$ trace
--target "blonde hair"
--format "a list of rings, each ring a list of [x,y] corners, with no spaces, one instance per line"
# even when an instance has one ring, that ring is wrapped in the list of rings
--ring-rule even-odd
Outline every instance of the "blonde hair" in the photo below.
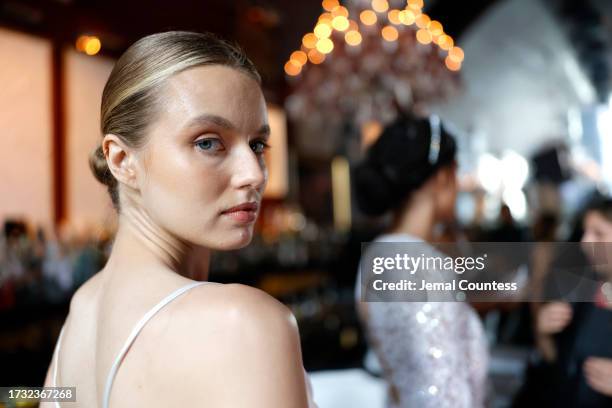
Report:
[[[159,105],[159,91],[164,82],[171,76],[192,67],[208,65],[223,65],[237,69],[249,75],[261,85],[261,79],[255,67],[239,46],[230,43],[210,33],[200,33],[180,31],[171,31],[146,36],[129,47],[116,63],[103,90],[101,106],[101,135],[112,134],[117,135],[126,145],[136,148],[141,147],[146,141],[145,135],[148,127],[153,121]],[[110,171],[101,144],[90,155],[89,164],[96,179],[106,185],[115,208],[120,210],[118,183]]]

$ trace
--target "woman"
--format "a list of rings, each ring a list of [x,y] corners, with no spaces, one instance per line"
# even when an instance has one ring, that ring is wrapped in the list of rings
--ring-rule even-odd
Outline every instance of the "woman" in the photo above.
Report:
[[[90,161],[94,174],[108,189],[119,216],[119,226],[110,257],[105,267],[75,293],[46,378],[45,386],[76,386],[76,407],[164,407],[173,406],[305,408],[309,405],[295,318],[283,305],[257,289],[239,285],[206,284],[181,276],[189,251],[232,250],[249,244],[267,178],[263,155],[269,134],[266,107],[257,70],[240,49],[212,35],[187,32],[168,32],[147,36],[130,47],[117,62],[103,91],[101,117],[102,141]],[[42,404],[49,407],[61,404]]]
[[[517,400],[516,406],[520,406],[521,401],[527,399],[539,401],[541,407],[612,407],[612,268],[609,261],[610,247],[612,243],[612,199],[596,199],[588,206],[583,219],[583,229],[582,244],[598,275],[596,288],[589,303],[584,301],[570,304],[564,301],[551,302],[539,308],[536,318],[536,335],[540,352],[543,359],[539,367],[540,371],[548,373],[547,379],[531,377]]]
[[[468,304],[455,302],[358,302],[358,309],[372,347],[378,358],[388,385],[388,408],[417,407],[479,407],[484,404],[487,363],[487,350],[483,331],[477,315]],[[387,127],[367,153],[366,159],[355,171],[355,189],[358,205],[368,215],[380,215],[391,212],[392,221],[386,232],[373,242],[410,242],[419,246],[419,253],[428,256],[442,256],[427,242],[433,242],[436,225],[452,220],[457,192],[456,181],[455,142],[435,116],[428,120],[403,117]],[[358,293],[362,285],[358,277]]]

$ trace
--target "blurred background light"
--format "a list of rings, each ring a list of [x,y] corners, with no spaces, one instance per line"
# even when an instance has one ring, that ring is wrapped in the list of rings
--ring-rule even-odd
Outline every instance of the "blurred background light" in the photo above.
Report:
[[[360,13],[360,19],[362,23],[369,26],[370,25],[374,25],[377,21],[377,17],[375,13],[371,10],[365,10]]]
[[[316,49],[323,54],[327,54],[331,52],[334,48],[334,45],[332,40],[328,38],[321,38],[317,43],[316,45]]]
[[[389,7],[388,1],[386,0],[372,0],[371,5],[372,9],[377,12],[382,13],[387,11]]]
[[[511,150],[504,151],[501,161],[501,171],[503,187],[509,189],[519,190],[523,188],[529,176],[529,165],[526,159],[522,156]]]
[[[397,40],[399,35],[397,29],[394,27],[389,25],[382,28],[381,33],[382,36],[385,41],[395,41]]]
[[[496,193],[501,188],[501,161],[489,153],[485,153],[478,159],[477,175],[479,182],[486,191],[492,194]]]
[[[352,31],[348,31],[345,35],[345,40],[348,44],[352,46],[356,46],[360,44],[362,40],[361,34],[357,31],[351,30]]]
[[[101,49],[102,45],[100,39],[95,36],[82,35],[77,39],[76,44],[76,49],[79,51],[91,56],[98,54]]]

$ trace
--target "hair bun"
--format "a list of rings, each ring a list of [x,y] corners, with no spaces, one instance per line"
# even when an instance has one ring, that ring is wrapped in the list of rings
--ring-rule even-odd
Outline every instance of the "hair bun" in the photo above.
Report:
[[[367,215],[374,216],[382,215],[390,209],[396,201],[396,186],[391,185],[388,179],[374,166],[370,163],[366,161],[355,168],[353,175],[355,190],[356,201],[361,211]]]
[[[101,183],[111,187],[116,181],[113,176],[109,169],[103,150],[101,144],[89,155],[89,165],[95,178]]]

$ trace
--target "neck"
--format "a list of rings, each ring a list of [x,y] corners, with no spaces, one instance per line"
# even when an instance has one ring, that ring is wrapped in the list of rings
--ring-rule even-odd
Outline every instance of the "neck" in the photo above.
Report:
[[[424,192],[415,192],[394,215],[392,224],[389,233],[403,233],[412,235],[425,241],[431,241],[435,220],[434,207]]]
[[[144,211],[127,207],[121,213],[119,219],[119,228],[116,235],[111,255],[104,270],[118,271],[122,274],[140,275],[145,274],[149,277],[155,274],[178,274],[185,275],[188,268],[190,254],[194,253],[194,246],[178,238],[154,223]],[[204,259],[208,259],[208,249],[198,248],[199,255],[204,255]],[[208,274],[206,269],[204,275]]]

